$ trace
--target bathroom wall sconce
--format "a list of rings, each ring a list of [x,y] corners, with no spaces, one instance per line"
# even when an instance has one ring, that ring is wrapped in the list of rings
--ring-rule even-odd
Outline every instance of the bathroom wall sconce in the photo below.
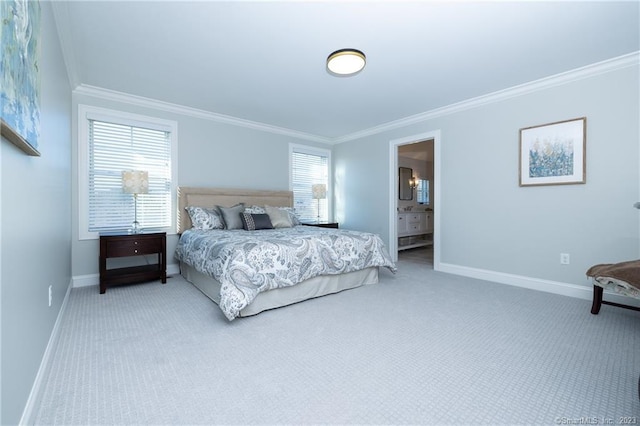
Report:
[[[418,181],[416,177],[412,176],[410,180],[409,179],[409,184],[410,188],[415,189],[417,187],[417,183]]]

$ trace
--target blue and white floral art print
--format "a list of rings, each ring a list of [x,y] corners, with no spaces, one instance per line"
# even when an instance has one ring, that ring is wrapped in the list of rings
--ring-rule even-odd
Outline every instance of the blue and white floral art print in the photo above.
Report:
[[[41,18],[40,5],[37,0],[1,0],[0,5],[0,21],[2,25],[0,39],[1,58],[0,63],[0,116],[3,121],[3,125],[7,125],[33,148],[37,150],[40,128],[40,75],[39,68],[40,46],[40,24]]]

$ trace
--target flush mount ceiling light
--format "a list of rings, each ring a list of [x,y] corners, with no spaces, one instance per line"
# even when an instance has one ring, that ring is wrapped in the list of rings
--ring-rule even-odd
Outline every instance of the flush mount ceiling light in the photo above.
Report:
[[[327,69],[333,74],[341,76],[347,76],[355,74],[361,71],[364,67],[366,63],[366,57],[361,51],[354,49],[340,49],[330,54],[327,59]]]

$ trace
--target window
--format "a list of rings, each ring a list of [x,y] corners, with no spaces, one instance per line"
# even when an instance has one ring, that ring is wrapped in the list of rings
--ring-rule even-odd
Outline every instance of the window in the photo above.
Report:
[[[129,229],[134,221],[134,195],[122,192],[122,170],[140,170],[148,172],[149,192],[137,196],[137,218],[141,228],[172,232],[174,222],[174,185],[176,173],[175,166],[175,140],[177,132],[177,123],[153,118],[79,105],[79,209],[80,239],[96,238],[100,232],[119,231]]]
[[[291,144],[290,149],[290,187],[294,195],[294,207],[302,222],[328,222],[331,203],[331,182],[330,178],[331,160],[331,152],[327,150]],[[316,184],[326,184],[326,197],[322,199],[314,199],[312,188]]]
[[[425,204],[430,205],[429,194],[429,180],[422,179],[418,179],[416,188],[417,202],[420,204]]]

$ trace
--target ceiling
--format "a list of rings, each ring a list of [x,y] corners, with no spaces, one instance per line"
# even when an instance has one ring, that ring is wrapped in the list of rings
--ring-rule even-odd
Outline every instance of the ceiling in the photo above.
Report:
[[[640,50],[640,3],[636,1],[519,1],[255,1],[88,1],[52,2],[72,86],[84,85],[124,93],[297,132],[322,141],[333,142],[348,135],[428,111]],[[331,52],[349,46],[365,52],[368,63],[362,72],[352,77],[337,77],[327,73],[325,60]]]
[[[433,141],[424,141],[420,142],[401,145],[397,147],[399,156],[413,159],[421,161],[433,161]]]

